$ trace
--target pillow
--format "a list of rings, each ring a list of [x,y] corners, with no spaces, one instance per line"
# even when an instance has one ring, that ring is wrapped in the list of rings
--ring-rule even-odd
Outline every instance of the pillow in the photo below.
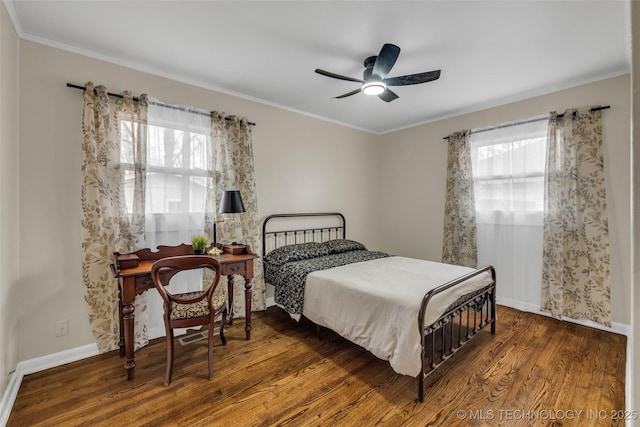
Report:
[[[330,240],[323,243],[327,248],[330,254],[335,254],[359,250],[366,250],[366,247],[362,244],[358,242],[352,240],[342,239],[337,239],[335,240]]]
[[[264,258],[265,262],[275,265],[282,265],[288,262],[303,260],[318,257],[324,256],[329,254],[329,249],[323,244],[316,242],[306,242],[308,243],[295,244],[283,246],[275,249],[267,254]]]

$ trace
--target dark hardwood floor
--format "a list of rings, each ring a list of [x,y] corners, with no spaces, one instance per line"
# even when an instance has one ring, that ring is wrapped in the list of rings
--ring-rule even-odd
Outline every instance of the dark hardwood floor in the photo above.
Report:
[[[25,376],[8,422],[8,426],[124,426],[194,425],[257,426],[285,425],[296,426],[374,426],[446,426],[463,425],[486,426],[623,426],[625,421],[611,419],[625,409],[625,365],[626,337],[499,306],[496,336],[484,330],[427,379],[425,403],[416,402],[416,379],[394,373],[388,364],[330,331],[324,332],[322,341],[316,338],[314,326],[308,321],[297,323],[279,308],[273,307],[264,312],[254,313],[252,339],[245,342],[242,319],[227,330],[228,346],[222,347],[217,339],[214,351],[214,381],[207,380],[206,339],[182,347],[177,341],[172,384],[164,387],[165,357],[165,339],[155,340],[147,347],[136,352],[136,378],[131,382],[126,381],[123,359],[113,352]]]

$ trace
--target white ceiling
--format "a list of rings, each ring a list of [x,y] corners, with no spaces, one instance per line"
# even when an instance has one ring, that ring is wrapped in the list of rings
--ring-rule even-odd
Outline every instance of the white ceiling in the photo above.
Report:
[[[374,133],[384,133],[629,72],[629,0],[582,1],[552,1],[522,0],[500,1],[183,1],[115,1],[3,0],[21,38],[47,44],[166,77],[288,109]],[[314,73],[315,68],[362,79],[363,59],[378,53],[384,43],[394,43],[403,50],[388,77],[442,69],[441,79],[429,83],[393,88],[400,98],[390,103],[361,93],[341,100],[331,98],[357,88],[359,83],[336,80]]]

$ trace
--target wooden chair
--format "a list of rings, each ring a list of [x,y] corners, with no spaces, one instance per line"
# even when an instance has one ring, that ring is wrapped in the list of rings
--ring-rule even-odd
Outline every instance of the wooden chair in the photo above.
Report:
[[[213,379],[213,347],[214,325],[216,317],[221,314],[220,337],[223,345],[227,345],[224,335],[224,327],[227,315],[226,298],[222,295],[213,295],[220,279],[221,271],[219,262],[210,256],[196,255],[187,255],[163,258],[157,261],[152,266],[151,273],[153,284],[160,294],[164,302],[164,321],[166,332],[167,358],[167,367],[165,381],[165,385],[169,385],[172,376],[174,345],[174,328],[185,328],[202,325],[208,325],[208,356],[209,380]],[[181,271],[205,268],[215,270],[215,278],[208,289],[201,291],[173,294],[166,289],[172,279]]]

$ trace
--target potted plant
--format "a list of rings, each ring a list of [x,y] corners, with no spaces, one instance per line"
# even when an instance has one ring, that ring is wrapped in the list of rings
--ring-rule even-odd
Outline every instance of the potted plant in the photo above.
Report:
[[[192,247],[194,251],[195,254],[204,254],[206,249],[207,241],[205,237],[201,235],[197,235],[192,237]]]

